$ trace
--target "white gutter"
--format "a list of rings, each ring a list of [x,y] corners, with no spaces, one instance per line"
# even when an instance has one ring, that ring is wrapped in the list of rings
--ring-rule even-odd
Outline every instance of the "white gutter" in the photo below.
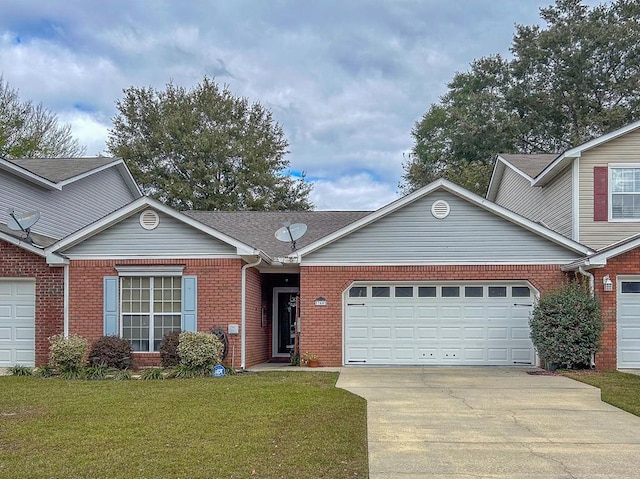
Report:
[[[585,270],[581,265],[578,269],[578,272],[584,276],[589,277],[589,281],[590,293],[593,298],[595,294],[594,289],[594,275]]]
[[[63,330],[64,336],[66,339],[69,335],[69,265],[65,263],[64,267],[63,292]]]
[[[262,261],[262,257],[260,255],[255,263],[248,263],[243,266],[241,272],[241,364],[240,366],[241,370],[245,370],[246,360],[246,333],[245,329],[246,323],[246,270],[252,267],[259,265]]]

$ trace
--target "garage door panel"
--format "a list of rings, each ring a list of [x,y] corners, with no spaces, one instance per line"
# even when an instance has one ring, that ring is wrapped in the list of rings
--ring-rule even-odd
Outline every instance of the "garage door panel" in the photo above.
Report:
[[[438,359],[437,349],[433,348],[418,348],[418,359],[423,360],[433,361],[437,361]]]
[[[511,330],[511,335],[512,339],[517,340],[528,340],[530,336],[530,332],[529,328],[527,328],[521,327],[523,328],[512,327]]]
[[[461,307],[457,306],[442,306],[439,312],[439,316],[445,321],[456,320],[460,318],[462,312]]]
[[[390,307],[373,306],[372,308],[371,306],[371,316],[374,318],[380,318],[389,319],[391,316],[391,312],[392,308]]]
[[[618,367],[623,368],[640,368],[640,294],[636,293],[640,281],[640,277],[634,278],[626,278],[619,283],[617,290],[617,334],[618,342],[617,347]]]
[[[443,327],[440,329],[441,333],[440,338],[444,340],[458,340],[462,339],[462,328]]]
[[[626,340],[640,340],[640,327],[626,327],[621,329],[621,334],[619,339]]]
[[[391,328],[387,327],[372,327],[371,330],[371,337],[374,339],[391,339]]]
[[[422,340],[428,340],[437,339],[437,328],[435,327],[418,327],[417,330],[417,339]]]
[[[482,320],[485,316],[485,308],[481,306],[479,307],[468,306],[463,308],[463,314],[464,318],[471,320]]]
[[[488,360],[492,362],[506,362],[509,356],[507,348],[487,348],[487,354]]]
[[[398,347],[394,349],[395,359],[401,361],[409,361],[413,362],[415,359],[415,352],[413,348],[406,348]]]
[[[508,338],[508,331],[509,331],[507,327],[487,327],[487,339],[505,340],[509,339]]]
[[[375,347],[371,348],[371,356],[373,360],[382,360],[387,361],[391,359],[391,348],[388,347],[384,348]]]
[[[33,281],[0,280],[0,367],[10,367],[18,364],[26,366],[34,366],[35,348],[35,285]]]
[[[476,361],[483,362],[486,360],[485,355],[485,349],[480,348],[476,349],[470,348],[464,348],[464,357],[465,361]]]
[[[414,309],[413,307],[395,307],[394,310],[394,315],[396,319],[413,319],[415,314]]]
[[[518,362],[529,363],[533,360],[532,353],[531,349],[521,349],[513,348],[511,351],[512,356],[512,360]]]
[[[438,308],[434,306],[424,307],[425,306],[420,306],[418,307],[417,308],[417,317],[419,318],[430,319],[436,319],[438,314]]]
[[[397,339],[415,339],[415,332],[413,327],[408,328],[406,327],[395,327],[394,330],[394,337]]]
[[[469,340],[481,340],[485,339],[485,329],[483,328],[472,328],[466,327],[468,328],[464,328],[464,339]]]
[[[448,362],[459,362],[462,358],[462,353],[461,348],[441,348],[441,361],[445,363]]]
[[[369,336],[368,328],[364,327],[349,327],[347,330],[347,338],[350,339],[359,339],[366,340]]]

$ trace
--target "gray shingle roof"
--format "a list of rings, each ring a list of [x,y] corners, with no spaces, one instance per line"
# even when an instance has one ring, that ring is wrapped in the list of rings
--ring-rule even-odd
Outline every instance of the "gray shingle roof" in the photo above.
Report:
[[[109,164],[117,160],[116,158],[108,157],[93,157],[91,158],[23,158],[5,159],[8,161],[38,176],[54,183],[58,183]]]
[[[293,223],[305,223],[308,227],[306,234],[297,241],[297,247],[301,248],[340,229],[345,226],[371,213],[367,211],[302,211],[278,212],[246,211],[242,212],[198,211],[185,211],[184,214],[204,224],[255,248],[262,250],[271,257],[281,257],[291,253],[290,244],[278,241],[275,237],[275,232],[284,225],[286,221]]]
[[[507,161],[512,165],[532,178],[537,176],[560,155],[556,154],[500,154],[499,156]]]
[[[48,247],[57,241],[56,239],[50,237],[35,233],[31,233],[31,237],[36,245],[44,247]],[[26,236],[22,231],[16,231],[9,229],[6,224],[0,223],[0,232],[4,233],[17,239],[24,240]]]

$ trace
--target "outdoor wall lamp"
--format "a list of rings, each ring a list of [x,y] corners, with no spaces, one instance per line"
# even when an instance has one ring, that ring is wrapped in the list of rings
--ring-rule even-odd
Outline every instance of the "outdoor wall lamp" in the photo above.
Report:
[[[604,292],[605,291],[613,291],[613,283],[609,276],[610,275],[607,275],[603,277]]]

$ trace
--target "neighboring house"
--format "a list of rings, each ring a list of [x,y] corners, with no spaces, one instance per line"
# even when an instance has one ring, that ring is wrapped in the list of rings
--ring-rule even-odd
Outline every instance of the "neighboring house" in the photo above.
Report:
[[[323,365],[536,365],[535,352],[529,336],[528,317],[536,296],[565,280],[562,267],[595,251],[511,212],[442,179],[374,212],[177,212],[145,196],[45,248],[45,254],[63,257],[68,263],[67,307],[63,330],[94,340],[104,334],[115,334],[132,340],[137,365],[159,364],[158,347],[163,334],[174,329],[208,331],[217,325],[232,333],[237,325],[238,336],[231,334],[229,363],[242,369],[267,360],[289,357],[295,335],[295,296],[300,296],[300,349],[316,353]],[[297,250],[275,240],[274,233],[288,221],[308,224],[307,233],[297,241]]]
[[[60,239],[141,196],[140,191],[122,160],[111,158],[36,159],[0,159],[0,367],[16,364],[32,365],[46,361],[49,336],[63,332],[65,277],[65,259],[57,255],[46,255],[45,249]],[[22,232],[9,229],[6,224],[10,221],[9,210],[14,210],[18,216],[31,211],[40,212],[40,220],[32,227],[31,242]]]
[[[596,358],[598,367],[607,369],[624,368],[640,368],[640,268],[637,236],[640,232],[640,120],[557,155],[498,155],[487,195],[487,199],[554,230],[563,235],[597,250],[595,254],[564,266],[563,271],[581,273],[593,279],[595,293],[602,302],[605,327],[602,346]]]

